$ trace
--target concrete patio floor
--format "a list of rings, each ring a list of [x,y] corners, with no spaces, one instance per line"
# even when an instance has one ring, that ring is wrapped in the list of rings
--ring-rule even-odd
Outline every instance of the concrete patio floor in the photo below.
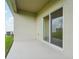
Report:
[[[36,40],[31,40],[21,41],[17,41],[15,40],[9,53],[6,59],[69,59],[63,55],[64,54],[59,51],[56,51],[56,50],[50,47],[44,43],[40,42],[42,41]]]

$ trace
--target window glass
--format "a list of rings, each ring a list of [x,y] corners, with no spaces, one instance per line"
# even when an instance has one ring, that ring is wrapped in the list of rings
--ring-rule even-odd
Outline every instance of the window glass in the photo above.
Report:
[[[51,43],[61,47],[63,47],[63,11],[61,7],[60,9],[51,14]]]
[[[44,34],[43,32],[44,36],[44,40],[48,42],[49,42],[49,16],[46,16],[45,18],[44,16],[44,20],[43,23],[44,21],[43,25],[45,26],[43,26]]]

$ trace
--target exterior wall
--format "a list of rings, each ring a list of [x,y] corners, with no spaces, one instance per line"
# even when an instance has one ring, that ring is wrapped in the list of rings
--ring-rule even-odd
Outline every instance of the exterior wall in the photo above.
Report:
[[[14,30],[15,40],[20,41],[26,41],[31,39],[35,39],[35,16],[29,13],[25,14],[27,13],[23,12],[25,13],[21,12],[19,13],[15,13],[14,16]]]
[[[38,13],[37,22],[36,20],[37,24],[37,28],[36,26],[37,31],[37,33],[36,31],[37,37],[35,37],[39,40],[43,40],[43,17],[48,15],[50,13],[60,8],[61,7],[63,7],[63,11],[64,15],[63,14],[64,18],[64,26],[63,24],[64,28],[63,31],[64,29],[63,37],[63,41],[64,41],[63,45],[64,45],[62,53],[66,56],[69,58],[67,59],[73,59],[73,32],[72,34],[73,30],[72,31],[73,27],[73,21],[72,17],[73,19],[72,15],[73,16],[72,12],[73,14],[72,10],[73,12],[72,8],[73,4],[72,6],[72,0],[63,0],[65,1],[61,0],[60,1],[58,0],[57,1],[53,3],[52,2],[48,3],[50,4],[48,5],[42,10]],[[50,7],[50,5],[51,5],[51,6]]]
[[[66,55],[70,57],[72,59],[73,59],[73,1],[71,0],[65,0],[64,3],[64,7],[63,5],[64,11],[64,50],[66,51],[64,51]]]

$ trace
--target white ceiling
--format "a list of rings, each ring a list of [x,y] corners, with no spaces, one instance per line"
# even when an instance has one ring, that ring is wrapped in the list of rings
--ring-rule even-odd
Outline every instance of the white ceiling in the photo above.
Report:
[[[36,13],[37,12],[41,10],[50,0],[15,0],[17,9],[20,10],[32,12]]]

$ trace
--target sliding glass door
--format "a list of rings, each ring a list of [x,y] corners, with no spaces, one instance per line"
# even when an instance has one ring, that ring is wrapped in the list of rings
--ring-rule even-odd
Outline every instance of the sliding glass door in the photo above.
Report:
[[[53,44],[62,48],[63,46],[63,8],[61,8],[59,9],[54,12],[50,14],[50,18],[49,15],[43,18],[44,22],[43,20],[43,26],[44,24],[43,29],[44,34],[43,32],[44,36],[44,40],[50,43],[51,44]],[[50,23],[50,21],[51,21],[51,22]],[[50,25],[50,26],[49,27],[49,25]]]
[[[43,37],[44,35],[44,40],[48,42],[49,42],[49,16],[45,16],[47,17],[44,17],[43,23],[44,21],[43,26],[43,35],[44,33]]]
[[[61,7],[60,9],[59,9],[56,11],[52,13],[51,14],[51,43],[56,45],[60,47],[63,47],[63,11]]]

